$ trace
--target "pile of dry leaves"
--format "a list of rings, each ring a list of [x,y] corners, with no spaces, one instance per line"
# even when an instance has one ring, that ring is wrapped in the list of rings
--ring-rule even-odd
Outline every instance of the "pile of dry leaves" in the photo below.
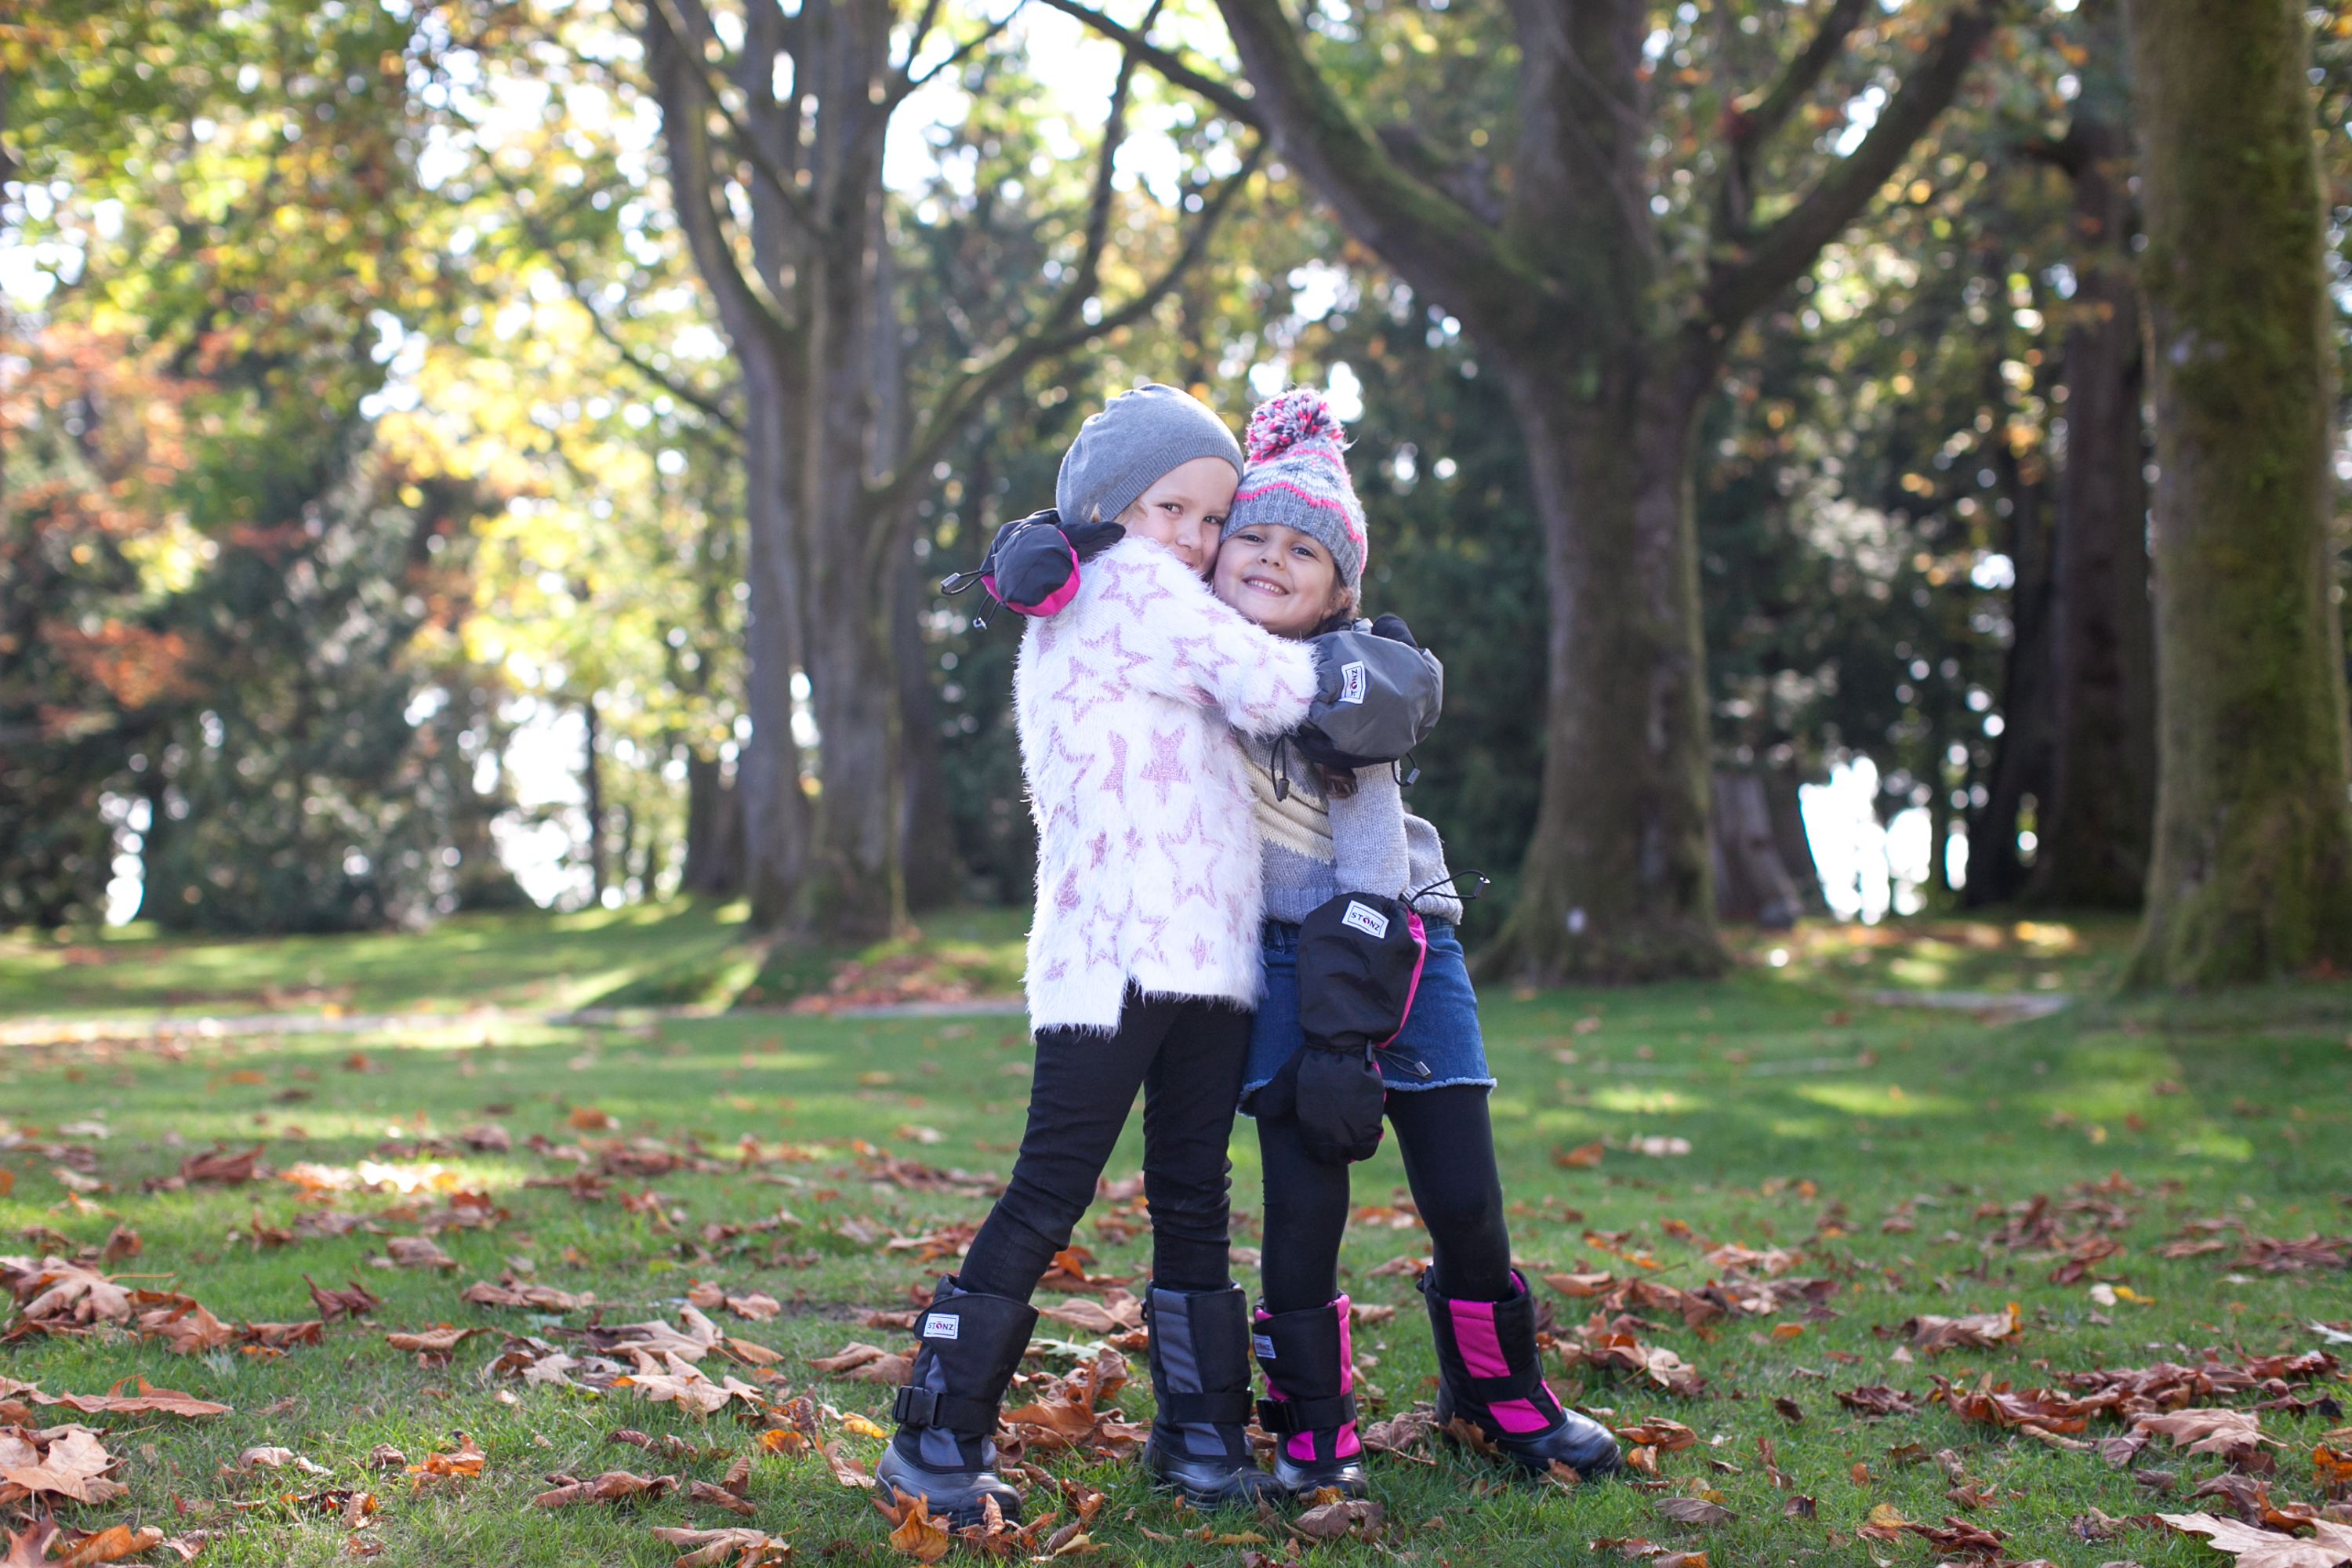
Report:
[[[234,1345],[256,1355],[277,1355],[290,1346],[320,1342],[321,1321],[223,1323],[192,1297],[176,1292],[126,1289],[105,1273],[82,1263],[52,1255],[37,1261],[26,1257],[0,1257],[0,1284],[13,1295],[17,1310],[0,1338],[0,1342],[14,1342],[37,1334],[72,1336],[91,1334],[106,1325],[157,1340],[175,1353],[197,1354]]]

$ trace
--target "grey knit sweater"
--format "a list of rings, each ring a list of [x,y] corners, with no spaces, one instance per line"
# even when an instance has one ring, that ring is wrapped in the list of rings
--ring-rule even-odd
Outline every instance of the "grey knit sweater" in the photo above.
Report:
[[[1448,875],[1442,842],[1432,824],[1405,811],[1398,780],[1386,763],[1358,770],[1355,794],[1327,800],[1318,772],[1291,750],[1286,753],[1286,799],[1275,798],[1272,741],[1235,735],[1247,758],[1262,855],[1265,918],[1296,923],[1342,890],[1397,897],[1440,881]],[[1414,906],[1423,918],[1458,924],[1464,910],[1450,886],[1415,900]]]

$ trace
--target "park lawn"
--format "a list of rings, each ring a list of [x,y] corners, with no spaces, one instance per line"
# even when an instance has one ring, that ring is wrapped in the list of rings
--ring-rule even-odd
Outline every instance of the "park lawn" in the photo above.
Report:
[[[1856,1541],[1874,1505],[1930,1525],[1956,1513],[2008,1533],[2007,1555],[2067,1564],[2221,1563],[2206,1547],[2149,1527],[2088,1542],[2070,1519],[2222,1507],[2188,1494],[2224,1463],[2153,1445],[2135,1463],[2176,1476],[2161,1498],[2099,1458],[1927,1409],[1880,1421],[1853,1417],[1832,1395],[1860,1385],[2044,1384],[2071,1371],[2326,1346],[2313,1322],[2352,1319],[2352,1277],[2340,1267],[2276,1274],[2236,1261],[2250,1239],[2352,1232],[2352,986],[2320,982],[2185,1004],[2078,1002],[2041,1020],[1868,1002],[1881,990],[2090,992],[2128,940],[2124,928],[1925,923],[1755,936],[1730,978],[1634,990],[1489,993],[1485,1012],[1515,1245],[1533,1273],[1614,1271],[1695,1288],[1721,1271],[1701,1256],[1718,1242],[1801,1249],[1795,1273],[1836,1279],[1832,1311],[1640,1329],[1705,1378],[1696,1399],[1587,1367],[1552,1372],[1555,1389],[1624,1425],[1656,1415],[1696,1428],[1697,1446],[1657,1457],[1667,1489],[1509,1487],[1487,1462],[1441,1448],[1433,1465],[1374,1459],[1387,1533],[1310,1551],[1327,1563],[1545,1564],[1583,1557],[1591,1540],[1636,1536],[1725,1563],[1939,1561],[1923,1540]],[[364,1283],[383,1305],[281,1356],[173,1355],[152,1341],[28,1336],[0,1351],[0,1376],[87,1395],[131,1375],[236,1407],[226,1417],[100,1416],[129,1494],[66,1519],[223,1531],[201,1559],[219,1565],[340,1562],[352,1534],[334,1518],[276,1500],[335,1487],[373,1490],[383,1563],[669,1563],[648,1526],[755,1523],[827,1563],[895,1563],[878,1516],[814,1458],[765,1453],[734,1419],[486,1376],[504,1330],[534,1331],[530,1315],[467,1306],[457,1291],[525,1258],[541,1283],[596,1295],[607,1323],[674,1315],[693,1279],[776,1297],[782,1316],[723,1327],[782,1353],[783,1387],[887,1423],[887,1387],[816,1375],[804,1362],[860,1340],[903,1351],[910,1336],[852,1321],[853,1308],[901,1306],[933,1272],[887,1242],[978,1220],[987,1201],[871,1181],[877,1152],[972,1173],[1005,1173],[1023,1123],[1027,1043],[1017,1017],[841,1018],[743,1011],[584,1026],[491,1016],[425,1032],[14,1047],[0,1054],[0,1118],[13,1125],[0,1252],[100,1242],[119,1222],[142,1237],[132,1283],[190,1293],[226,1321],[313,1317],[304,1281]],[[509,917],[457,933],[512,957],[459,971],[452,935],[234,944],[152,942],[118,998],[79,966],[25,976],[18,948],[0,957],[5,1007],[139,1012],[206,952],[236,995],[352,986],[354,1007],[464,1002],[567,974],[622,977],[737,940],[690,908],[650,919]],[[285,1180],[142,1194],[141,1184],[217,1140],[279,1166],[432,1163],[511,1212],[495,1228],[442,1230],[453,1274],[370,1264],[410,1224],[257,1249],[252,1228],[287,1228],[303,1206]],[[1390,1415],[1427,1395],[1434,1366],[1409,1277],[1379,1267],[1425,1251],[1391,1148],[1361,1170],[1345,1259],[1354,1299],[1399,1310],[1358,1337]],[[1204,1521],[1150,1494],[1134,1468],[1057,1458],[1047,1466],[1109,1494],[1091,1534],[1103,1563],[1239,1564],[1268,1525],[1239,1512]],[[744,1135],[806,1157],[722,1172],[614,1179],[602,1202],[523,1184],[575,1168],[524,1147],[533,1133],[559,1143],[642,1136],[728,1158]],[[720,1475],[730,1454],[753,1454],[751,1522],[674,1497],[641,1507],[530,1508],[549,1472]],[[1990,1239],[2039,1194],[2120,1204],[2124,1251],[2062,1287],[2051,1255]],[[2012,1344],[1898,1359],[1907,1318],[1999,1311],[2014,1300],[2025,1327]],[[2274,1497],[2315,1500],[2310,1453],[2344,1415],[2263,1411],[2275,1449]],[[478,1479],[425,1484],[362,1467],[379,1443],[418,1461],[463,1430],[488,1456]],[[223,1479],[219,1467],[254,1445],[282,1445],[335,1473]],[[1972,1514],[1948,1500],[1941,1468],[1889,1456],[1948,1448],[1996,1500]],[[434,1367],[383,1338],[442,1323],[488,1329]],[[400,1150],[486,1120],[512,1133],[507,1154]],[[1149,1237],[1119,1243],[1088,1222],[1094,1273],[1141,1278]],[[1245,1122],[1234,1140],[1238,1246],[1255,1245],[1255,1156]],[[675,1462],[604,1438],[617,1426],[683,1436],[719,1455]],[[107,1191],[70,1194],[44,1146],[88,1145]],[[2168,1261],[2156,1250],[2190,1221],[2221,1218],[2222,1250]],[[1711,1528],[1669,1522],[1661,1498],[1708,1492],[1733,1516]],[[777,1217],[781,1226],[703,1247],[702,1226]],[[845,1454],[871,1463],[881,1444],[826,1419]],[[1591,1306],[1539,1284],[1565,1334]],[[1139,1352],[1123,1408],[1150,1413]],[[381,1214],[399,1199],[342,1194],[338,1208]],[[1793,1487],[1775,1489],[1758,1459],[1762,1436]],[[1812,1520],[1783,1514],[1792,1492],[1816,1500]],[[1139,1168],[1133,1128],[1110,1173]],[[2096,1282],[2133,1292],[2101,1308]],[[622,1205],[650,1185],[656,1213]],[[1559,1163],[1598,1142],[1598,1164]]]
[[[286,937],[162,936],[146,921],[116,930],[52,933],[0,931],[0,1018],[26,1015],[63,1018],[314,1011],[357,1016],[498,1009],[548,1014],[586,1006],[720,1006],[738,1000],[772,1001],[879,980],[919,993],[957,983],[971,994],[1018,994],[1024,919],[1023,911],[982,908],[941,912],[912,937],[839,948],[773,947],[747,938],[747,905],[684,900],[572,913],[474,913],[446,920],[425,932]]]

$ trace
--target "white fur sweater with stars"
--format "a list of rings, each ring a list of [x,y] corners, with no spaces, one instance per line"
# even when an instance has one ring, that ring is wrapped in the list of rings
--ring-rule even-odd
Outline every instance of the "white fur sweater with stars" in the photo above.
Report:
[[[1317,683],[1308,645],[1274,637],[1222,604],[1175,555],[1150,541],[1129,537],[1087,565],[1076,597],[1056,615],[1026,625],[1014,679],[1016,721],[1039,844],[1037,901],[1027,946],[1026,996],[1032,1026],[1115,1030],[1129,984],[1150,995],[1222,998],[1254,1005],[1260,989],[1261,858],[1245,760],[1231,731],[1271,736],[1305,720]]]

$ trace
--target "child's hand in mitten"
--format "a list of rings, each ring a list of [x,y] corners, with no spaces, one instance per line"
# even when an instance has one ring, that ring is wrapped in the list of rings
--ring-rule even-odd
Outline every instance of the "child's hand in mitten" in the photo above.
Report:
[[[1394,761],[1408,753],[1434,729],[1443,706],[1443,668],[1435,656],[1391,632],[1404,629],[1402,621],[1384,616],[1376,632],[1338,631],[1312,639],[1318,685],[1307,721],[1294,733],[1293,741],[1303,756],[1323,765],[1350,769]]]
[[[943,585],[949,592],[960,591],[974,576],[996,601],[1023,615],[1051,616],[1067,604],[1077,589],[1080,565],[1123,538],[1125,530],[1117,523],[1092,522],[1064,528],[1055,509],[1047,509],[1001,526],[977,574],[961,574]]]

